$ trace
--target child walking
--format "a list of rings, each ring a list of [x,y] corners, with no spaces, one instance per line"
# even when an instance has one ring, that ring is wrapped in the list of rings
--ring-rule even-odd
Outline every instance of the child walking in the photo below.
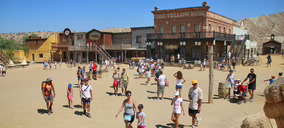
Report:
[[[138,120],[138,128],[146,128],[146,120],[145,122],[146,115],[143,111],[143,107],[144,109],[143,104],[139,104],[138,107],[139,112],[137,113],[137,117],[136,117]]]
[[[67,91],[67,95],[68,103],[70,108],[73,109],[73,90],[72,85],[70,82],[68,85]]]
[[[173,99],[171,103],[171,105],[174,105],[174,108],[171,119],[175,124],[176,125],[175,128],[178,128],[179,126],[179,118],[182,113],[184,114],[182,115],[185,115],[184,110],[183,104],[183,100],[180,96],[179,92],[177,90],[174,94],[175,97]]]
[[[274,76],[271,76],[271,79],[264,80],[264,82],[269,81],[271,83],[269,85],[273,84],[275,80],[276,76],[272,75]]]

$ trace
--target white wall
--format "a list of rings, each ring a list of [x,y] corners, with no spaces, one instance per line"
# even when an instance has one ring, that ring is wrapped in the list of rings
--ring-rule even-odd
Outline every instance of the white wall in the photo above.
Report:
[[[246,35],[244,34],[248,35],[248,31],[239,27],[234,26],[233,29],[233,34],[240,35]]]

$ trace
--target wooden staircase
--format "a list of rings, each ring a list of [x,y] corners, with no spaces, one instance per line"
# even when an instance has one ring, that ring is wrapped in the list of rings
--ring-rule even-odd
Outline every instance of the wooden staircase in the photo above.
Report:
[[[103,48],[96,45],[95,44],[95,48],[97,52],[99,55],[100,56],[106,60],[110,61],[112,58],[108,52],[104,49]]]

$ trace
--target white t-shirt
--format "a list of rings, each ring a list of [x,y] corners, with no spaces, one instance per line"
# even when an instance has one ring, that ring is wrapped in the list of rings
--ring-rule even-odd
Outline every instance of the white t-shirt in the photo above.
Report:
[[[82,98],[86,98],[86,97],[88,98],[90,98],[91,97],[90,90],[92,90],[92,86],[90,85],[86,86],[85,83],[82,87],[82,92],[83,90],[84,94],[87,96],[85,97],[82,93]]]
[[[2,71],[3,67],[4,66],[0,65],[0,71]]]
[[[189,108],[193,110],[198,110],[198,100],[201,99],[202,99],[203,95],[203,93],[201,89],[201,88],[198,87],[197,89],[194,89],[192,86],[189,91],[189,97],[190,97],[192,98],[188,100],[190,100]]]
[[[159,86],[160,85],[161,86],[165,86],[166,82],[166,78],[165,75],[160,75],[158,79],[160,80]]]
[[[151,76],[149,69],[146,73],[146,77],[148,78],[152,77]]]
[[[183,100],[182,98],[178,98],[176,99],[175,97],[174,102],[174,113],[179,114],[183,113],[182,112],[182,105],[181,107]]]

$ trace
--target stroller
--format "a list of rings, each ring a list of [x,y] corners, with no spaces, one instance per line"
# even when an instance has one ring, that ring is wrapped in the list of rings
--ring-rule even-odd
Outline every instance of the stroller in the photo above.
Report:
[[[243,102],[246,103],[247,101],[246,102],[247,90],[247,86],[243,85],[237,85],[236,84],[237,88],[235,88],[234,93],[234,97],[238,97],[235,99],[237,99],[237,103],[240,104]]]

